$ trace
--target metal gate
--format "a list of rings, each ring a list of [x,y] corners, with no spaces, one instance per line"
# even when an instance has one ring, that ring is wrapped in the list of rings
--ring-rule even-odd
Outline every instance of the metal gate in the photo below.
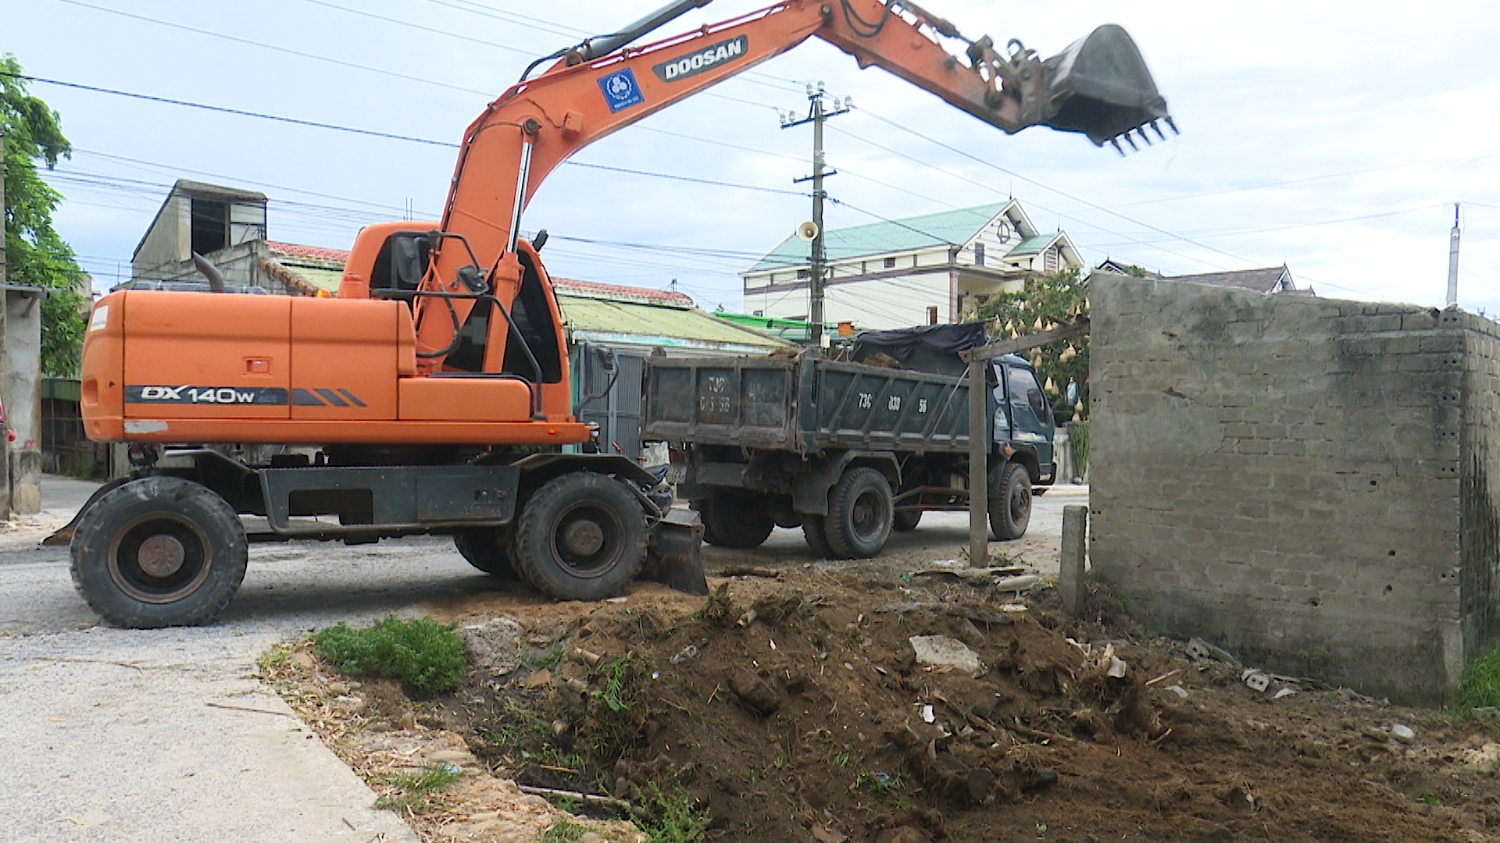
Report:
[[[586,346],[580,357],[585,395],[596,395],[608,388],[608,393],[588,404],[580,414],[580,421],[598,424],[601,449],[608,453],[619,454],[633,460],[641,455],[641,419],[643,355],[615,352],[615,362],[618,373],[610,387],[611,372],[601,354]]]

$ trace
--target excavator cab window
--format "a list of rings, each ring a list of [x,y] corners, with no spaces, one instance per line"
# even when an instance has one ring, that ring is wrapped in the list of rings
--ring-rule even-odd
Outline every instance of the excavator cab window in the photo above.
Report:
[[[482,372],[492,306],[489,301],[481,299],[471,310],[460,332],[460,337],[457,347],[445,359],[445,367],[466,372]],[[529,378],[533,377],[533,373],[528,371],[523,374]]]
[[[373,265],[371,281],[371,294],[389,298],[397,298],[411,302],[428,265],[430,242],[427,234],[419,232],[397,232],[386,239],[379,252]]]
[[[527,255],[520,255],[524,270],[522,284],[512,304],[510,314],[521,336],[509,332],[502,371],[530,378],[536,377],[522,345],[523,340],[535,357],[545,383],[558,383],[562,377],[556,327],[551,317],[552,312],[538,272]]]

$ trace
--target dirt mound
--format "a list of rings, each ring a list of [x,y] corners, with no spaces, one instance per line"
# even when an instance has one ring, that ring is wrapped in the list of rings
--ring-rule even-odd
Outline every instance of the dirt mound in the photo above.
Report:
[[[1121,628],[1062,621],[1043,601],[1026,612],[1006,611],[1005,599],[959,584],[870,582],[816,568],[784,572],[783,578],[722,581],[707,601],[641,585],[622,604],[545,604],[518,592],[450,608],[470,645],[489,659],[452,698],[421,704],[420,722],[461,736],[480,765],[527,786],[609,796],[611,804],[568,806],[595,811],[653,803],[663,794],[685,794],[709,816],[709,839],[854,841],[995,840],[1478,840],[1500,824],[1499,746],[1488,741],[1481,724],[1452,722],[1304,686],[1296,693],[1255,692],[1228,665],[1191,665],[1177,644],[1128,636]],[[391,698],[374,703],[373,720],[416,704]],[[1416,726],[1417,740],[1405,744],[1390,735],[1397,721]]]

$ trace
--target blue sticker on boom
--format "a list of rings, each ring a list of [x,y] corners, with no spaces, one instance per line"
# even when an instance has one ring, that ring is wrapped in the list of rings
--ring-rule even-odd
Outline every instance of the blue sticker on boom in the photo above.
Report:
[[[643,103],[644,99],[631,69],[626,68],[600,78],[597,80],[606,102],[613,114],[625,108]]]

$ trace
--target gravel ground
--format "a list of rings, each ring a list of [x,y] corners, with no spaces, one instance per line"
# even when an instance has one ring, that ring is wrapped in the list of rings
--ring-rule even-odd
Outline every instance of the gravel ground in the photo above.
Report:
[[[0,811],[4,839],[24,841],[413,841],[416,837],[393,813],[373,809],[374,794],[302,725],[279,698],[252,676],[256,656],[274,643],[341,620],[362,624],[391,613],[409,614],[493,589],[491,581],[462,562],[447,539],[415,539],[353,547],[332,544],[252,546],[249,573],[236,599],[213,627],[139,632],[102,627],[71,585],[66,548],[38,548],[40,539],[70,518],[94,486],[49,476],[43,483],[44,512],[0,529],[0,721],[7,725],[0,739]],[[1055,571],[1062,505],[1087,502],[1087,488],[1064,486],[1037,500],[1030,534],[1020,543],[992,543],[992,550],[1023,554],[1034,567]],[[920,530],[893,538],[893,557],[939,558],[967,543],[966,514],[928,514]],[[799,530],[778,530],[754,558],[776,564],[812,560]],[[711,567],[722,552],[710,549],[705,556]]]

